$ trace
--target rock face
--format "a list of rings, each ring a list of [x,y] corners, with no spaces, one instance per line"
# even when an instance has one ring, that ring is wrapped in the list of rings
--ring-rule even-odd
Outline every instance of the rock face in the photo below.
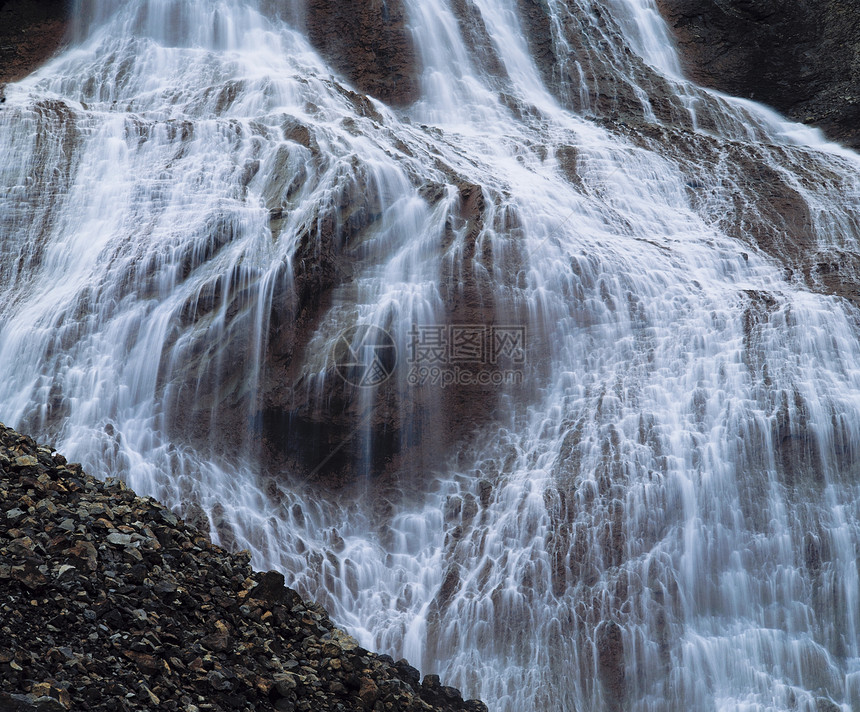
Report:
[[[418,97],[418,59],[406,21],[406,12],[400,0],[364,0],[346,3],[338,0],[310,0],[307,4],[305,20],[309,39],[335,69],[348,78],[358,89],[383,101],[394,104],[407,104]]]
[[[584,12],[574,3],[563,3],[564,10],[542,0],[517,0],[517,7],[531,55],[548,89],[564,107],[612,127],[621,124],[648,121],[652,114],[665,124],[680,127],[690,126],[689,113],[676,93],[659,73],[634,55],[620,52],[618,48],[625,46],[622,29],[600,3],[594,3],[588,12]],[[628,67],[627,72],[619,73],[618,66]],[[647,107],[640,90],[648,95]]]
[[[376,390],[371,411],[362,392],[333,373],[326,373],[322,403],[316,398],[317,386],[310,387],[299,371],[309,336],[325,315],[328,297],[344,275],[351,244],[358,243],[362,230],[372,229],[382,216],[381,202],[372,200],[372,182],[362,181],[349,191],[349,208],[321,224],[324,249],[306,263],[320,266],[314,274],[298,275],[296,292],[275,296],[270,324],[262,402],[256,424],[262,435],[262,444],[272,470],[310,474],[316,483],[338,489],[355,483],[361,475],[384,476],[374,481],[376,487],[393,486],[389,496],[396,497],[402,483],[386,476],[422,475],[451,443],[468,436],[475,427],[493,414],[500,389],[477,383],[445,388],[430,382],[412,385],[390,379]],[[492,284],[484,275],[491,274],[492,256],[477,248],[486,221],[508,219],[513,242],[518,232],[512,215],[493,217],[490,202],[480,188],[451,173],[451,181],[459,184],[458,199],[447,224],[446,242],[454,241],[454,231],[464,232],[465,248],[461,259],[452,263],[451,273],[440,274],[446,324],[492,324],[501,318],[496,315]],[[505,365],[501,362],[480,364],[474,368],[488,376]],[[438,202],[445,190],[440,186],[426,186],[427,200]],[[397,356],[402,371],[407,372],[408,348]],[[371,454],[366,472],[355,466],[366,460],[368,443]],[[523,315],[505,317],[514,323],[522,323]],[[334,245],[346,245],[339,255]],[[484,270],[473,269],[474,265],[486,266]]]
[[[823,0],[819,2],[799,2],[795,0],[726,0],[658,0],[658,6],[674,30],[688,74],[697,82],[728,93],[766,103],[793,119],[821,127],[830,137],[853,147],[860,146],[860,93],[857,88],[860,77],[860,5],[839,0]]]
[[[0,3],[0,83],[21,79],[35,69],[58,50],[66,33],[71,5],[68,0],[8,0]]]
[[[146,710],[234,710],[487,712],[479,701],[464,702],[458,691],[441,685],[437,676],[429,675],[421,683],[418,672],[405,661],[370,653],[333,625],[321,606],[303,601],[278,572],[253,573],[247,553],[228,554],[152,499],[139,497],[118,481],[98,482],[52,450],[0,425],[0,709],[21,711]]]

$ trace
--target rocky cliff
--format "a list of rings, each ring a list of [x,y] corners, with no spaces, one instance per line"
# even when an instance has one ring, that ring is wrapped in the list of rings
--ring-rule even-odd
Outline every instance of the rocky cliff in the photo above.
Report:
[[[725,92],[765,103],[795,120],[820,127],[832,138],[853,147],[860,145],[860,5],[842,0],[824,0],[817,2],[789,0],[658,0],[658,5],[674,31],[688,75],[699,83]]]

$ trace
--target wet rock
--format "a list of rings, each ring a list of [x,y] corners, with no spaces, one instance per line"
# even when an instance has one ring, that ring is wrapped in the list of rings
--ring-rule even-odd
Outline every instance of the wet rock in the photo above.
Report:
[[[449,605],[461,586],[461,580],[459,568],[455,565],[451,565],[447,571],[436,597],[439,606],[442,610]]]
[[[607,710],[624,710],[625,696],[624,650],[621,627],[616,622],[607,622],[599,626],[597,632],[597,650],[598,672],[604,692],[604,697]]]
[[[608,119],[613,123],[643,120],[649,113],[638,94],[637,85],[648,94],[651,108],[660,120],[678,126],[689,126],[689,116],[684,116],[684,110],[676,95],[663,78],[638,57],[627,55],[622,58],[614,47],[623,47],[622,33],[610,14],[597,4],[592,5],[589,13],[558,12],[553,4],[542,0],[517,0],[516,4],[531,53],[547,87],[562,103],[576,112]],[[620,76],[612,67],[613,63],[621,61],[631,69],[627,76]],[[529,107],[511,106],[518,113],[529,112]],[[561,157],[563,167],[570,155]]]
[[[180,356],[174,351],[175,400],[167,407],[170,438],[221,452],[228,457],[251,437],[267,475],[280,480],[287,474],[325,489],[343,489],[364,481],[368,473],[377,480],[377,491],[388,488],[380,502],[404,492],[400,477],[414,477],[417,483],[437,464],[438,453],[474,435],[481,424],[492,418],[502,390],[476,378],[469,385],[441,388],[431,385],[415,388],[393,379],[376,391],[371,408],[360,393],[328,368],[321,385],[317,369],[308,369],[308,341],[332,328],[326,316],[334,295],[352,281],[358,265],[367,257],[367,240],[382,223],[387,200],[371,170],[358,159],[343,170],[332,195],[320,204],[318,216],[296,235],[296,254],[275,279],[260,382],[254,389],[248,385],[256,381],[236,375],[233,364],[245,362],[243,339],[230,339],[217,346],[236,351],[214,357],[213,346],[200,328],[200,344]],[[444,292],[446,324],[493,325],[498,270],[484,233],[489,227],[512,237],[505,261],[517,262],[521,243],[513,208],[502,208],[503,195],[486,195],[483,187],[461,180],[452,169],[446,169],[460,198],[450,206],[450,227],[443,238],[448,243],[464,233],[468,246],[457,260],[444,262],[446,273],[439,278]],[[282,127],[285,141],[276,163],[282,176],[264,196],[274,238],[287,224],[294,190],[311,191],[324,171],[314,128],[286,120]],[[239,322],[249,312],[241,306],[248,292],[224,293],[225,285],[214,284],[190,304],[185,317],[189,323],[225,303],[229,333],[246,333],[250,325]],[[378,121],[372,101],[346,89],[342,94],[362,117]],[[485,358],[471,370],[477,376],[502,376],[508,365]],[[229,520],[214,509],[208,513],[222,543],[232,542]],[[365,6],[340,3],[325,12],[338,13],[370,12]],[[451,186],[439,185],[425,193],[429,201],[450,195]],[[512,284],[522,270],[515,264],[503,269]],[[519,324],[518,315],[507,312],[504,320]],[[224,388],[225,383],[235,384],[236,392]],[[248,412],[254,413],[249,432]],[[315,22],[309,9],[308,24]]]
[[[804,562],[808,571],[814,576],[820,573],[822,564],[820,539],[811,533],[807,533],[804,538]]]
[[[481,479],[478,484],[479,492],[479,497],[482,507],[488,507],[492,497],[493,487],[489,480]]]
[[[815,712],[841,712],[842,708],[831,700],[827,698],[818,697],[816,700]]]

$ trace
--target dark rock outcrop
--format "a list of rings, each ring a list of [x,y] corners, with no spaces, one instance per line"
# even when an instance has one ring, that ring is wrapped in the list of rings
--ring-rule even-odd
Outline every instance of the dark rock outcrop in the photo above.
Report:
[[[230,555],[151,498],[138,497],[118,480],[97,481],[47,447],[0,425],[0,709],[25,712],[162,710],[168,711],[233,710],[487,712],[479,701],[464,701],[457,690],[441,687],[437,676],[428,675],[421,684],[417,671],[405,662],[370,653],[333,625],[321,606],[303,601],[276,572],[258,573],[249,568],[247,551]]]
[[[603,687],[606,711],[621,711],[624,707],[625,683],[624,654],[623,649],[622,629],[617,623],[610,621],[600,626],[597,631],[597,657],[599,678]]]
[[[0,83],[15,81],[24,77],[53,55],[60,47],[68,27],[70,8],[70,0],[7,0],[0,3]]]
[[[649,121],[652,114],[666,124],[682,127],[690,126],[689,113],[666,79],[643,61],[624,49],[623,32],[611,14],[595,2],[587,13],[572,3],[562,11],[542,0],[517,0],[516,4],[531,55],[549,91],[566,107],[579,114],[614,124]],[[620,66],[627,67],[627,72],[618,72]],[[644,101],[641,89],[646,92],[648,99]]]
[[[795,120],[820,127],[831,137],[853,147],[860,146],[860,5],[840,0],[805,2],[794,0],[726,0],[658,0],[658,5],[674,31],[688,75],[701,84],[735,95],[756,100],[771,106]]]
[[[410,103],[417,98],[419,66],[416,50],[406,23],[406,12],[400,0],[363,0],[359,2],[342,2],[338,0],[310,0],[307,5],[305,19],[308,38],[335,69],[346,77],[361,91],[388,103],[398,105]]]

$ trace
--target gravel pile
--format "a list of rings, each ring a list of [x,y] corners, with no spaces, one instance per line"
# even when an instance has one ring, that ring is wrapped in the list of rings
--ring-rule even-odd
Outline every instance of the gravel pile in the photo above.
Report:
[[[438,677],[428,674],[421,683],[418,671],[405,662],[369,652],[333,625],[325,611],[284,586],[282,574],[253,572],[247,553],[228,554],[151,498],[139,497],[118,480],[98,481],[52,450],[0,424],[0,711],[151,710],[194,712],[198,710],[394,711],[487,712],[481,701],[463,701],[458,690],[441,685]]]

